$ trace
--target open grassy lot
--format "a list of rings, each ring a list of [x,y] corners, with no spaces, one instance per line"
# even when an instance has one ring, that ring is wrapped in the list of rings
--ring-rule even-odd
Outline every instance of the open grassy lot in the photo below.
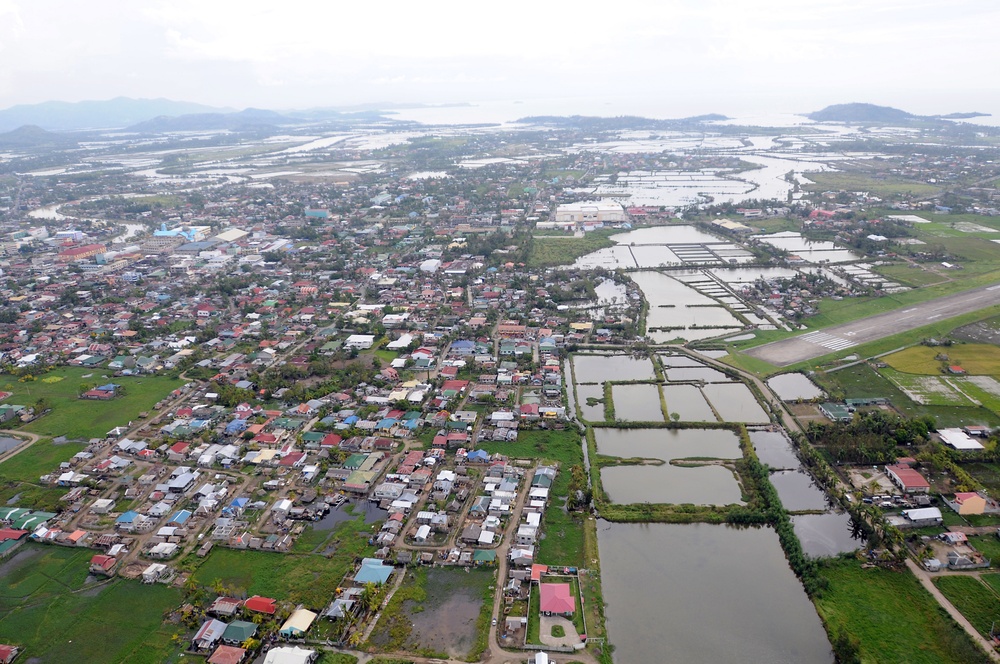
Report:
[[[990,661],[962,629],[939,608],[933,598],[908,571],[895,571],[880,569],[862,569],[858,560],[832,560],[824,566],[822,573],[830,582],[829,588],[814,600],[829,633],[833,635],[844,633],[857,639],[861,662],[874,664],[906,662],[910,664],[983,663]]]
[[[114,378],[105,370],[64,367],[52,371],[30,382],[18,382],[18,378],[8,375],[0,375],[0,387],[13,393],[6,403],[33,405],[40,399],[46,399],[52,412],[25,426],[24,430],[47,436],[64,436],[75,439],[102,437],[115,426],[126,425],[141,412],[151,410],[154,405],[184,383],[179,380],[161,376],[124,377]],[[107,402],[78,399],[80,385],[86,383],[94,385],[112,382],[125,388],[126,395]]]
[[[365,525],[363,515],[356,519],[342,523],[335,529],[333,540],[337,545],[331,556],[286,554],[256,551],[215,548],[194,574],[195,581],[204,586],[211,586],[216,580],[251,594],[257,594],[302,604],[313,610],[323,609],[329,604],[337,587],[356,560],[374,554],[374,547],[368,544],[368,539],[378,526]]]
[[[960,365],[969,375],[988,375],[1000,378],[1000,347],[988,344],[959,344],[948,347],[915,346],[893,354],[885,356],[882,360],[898,371],[915,374],[934,375],[942,375],[942,369],[949,365]],[[934,359],[940,355],[947,356],[947,361]]]
[[[83,449],[84,445],[77,443],[54,444],[50,439],[45,438],[38,441],[0,464],[0,504],[12,504],[46,510],[56,510],[64,505],[60,504],[59,498],[66,493],[66,489],[38,485],[39,478],[58,469],[58,465]],[[16,502],[11,502],[16,497]]]
[[[888,397],[894,408],[907,417],[918,417],[924,415],[932,415],[940,426],[945,427],[979,423],[990,426],[1000,426],[1000,416],[985,408],[972,406],[970,402],[966,407],[958,406],[924,405],[915,403],[892,382],[866,364],[857,364],[837,371],[825,372],[817,372],[813,378],[835,399],[877,397]]]
[[[528,260],[528,267],[541,267],[570,264],[581,256],[603,248],[615,245],[608,237],[613,234],[622,232],[614,229],[600,229],[586,233],[583,237],[574,237],[568,234],[561,236],[540,235],[533,238],[531,249]]]
[[[862,173],[826,172],[809,173],[808,178],[816,184],[804,186],[807,191],[821,192],[831,190],[839,191],[866,192],[879,196],[907,195],[922,196],[932,196],[939,192],[940,188],[931,184],[899,178],[875,178]]]
[[[559,431],[525,431],[520,433],[515,443],[488,443],[479,446],[491,453],[502,453],[513,458],[537,459],[547,463],[556,462],[561,466],[550,491],[551,505],[544,515],[542,525],[544,536],[540,543],[536,559],[543,564],[574,566],[583,566],[583,516],[568,512],[565,508],[571,476],[569,470],[572,465],[583,464],[583,453],[580,434],[575,428]]]
[[[934,579],[936,586],[962,614],[966,617],[979,632],[985,636],[989,636],[994,621],[1000,620],[1000,598],[990,586],[986,585],[974,577],[964,576],[946,576]]]
[[[30,661],[39,663],[86,662],[125,662],[154,663],[178,661],[178,647],[170,640],[174,633],[183,632],[183,628],[163,624],[164,614],[180,605],[181,595],[178,590],[160,585],[145,586],[140,583],[118,579],[87,589],[83,585],[92,551],[26,544],[5,564],[0,579],[0,642],[18,644],[25,647]]]
[[[878,371],[897,386],[915,402],[925,405],[953,406],[970,407],[974,405],[970,400],[952,386],[945,377],[939,375],[931,376],[917,375],[896,371],[892,369],[882,369]]]
[[[994,534],[985,535],[969,536],[969,543],[978,551],[991,561],[991,568],[1000,568],[1000,540]],[[1000,579],[1000,575],[996,576]]]
[[[907,263],[878,266],[875,271],[892,280],[913,287],[922,287],[937,284],[947,280],[947,278],[927,269],[923,269],[913,264]]]

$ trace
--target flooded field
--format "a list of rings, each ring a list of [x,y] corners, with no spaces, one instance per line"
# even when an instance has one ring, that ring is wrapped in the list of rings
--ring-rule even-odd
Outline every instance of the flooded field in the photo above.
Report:
[[[410,651],[429,650],[438,653],[444,653],[453,658],[463,658],[475,647],[477,618],[482,605],[485,589],[493,583],[493,573],[488,570],[469,570],[454,568],[430,568],[407,573],[415,577],[411,582],[415,590],[403,601],[399,614],[385,616],[371,636],[372,643],[385,646],[405,633],[404,648]]]
[[[805,375],[800,373],[788,373],[772,377],[766,381],[768,385],[782,401],[809,400],[824,397],[825,393]]]
[[[666,661],[692,663],[766,662],[775,664],[828,663],[834,661],[823,627],[809,599],[788,565],[775,533],[769,529],[740,529],[708,524],[621,524],[599,521],[598,536],[609,639],[616,646],[614,660],[623,664]]]
[[[777,492],[785,509],[789,511],[805,511],[809,510],[822,511],[828,509],[829,503],[825,492],[816,485],[812,477],[803,470],[782,470],[771,473],[770,480]]]
[[[760,462],[774,469],[796,469],[800,467],[801,463],[794,451],[791,442],[782,431],[749,431],[749,437]]]
[[[611,502],[621,504],[644,503],[656,503],[710,505],[744,504],[739,486],[732,471],[724,467],[711,465],[692,467],[681,467],[666,463],[662,465],[634,465],[605,467],[601,469],[601,477],[604,488]]]
[[[669,382],[685,382],[690,381],[699,382],[734,382],[734,379],[722,372],[708,367],[703,366],[701,367],[687,367],[669,368],[666,372],[666,377]]]
[[[798,256],[808,263],[837,263],[854,262],[860,260],[860,256],[848,250],[837,247],[834,243],[826,241],[813,241],[805,239],[799,232],[785,231],[779,233],[757,236],[760,241]]]
[[[685,422],[718,421],[710,406],[698,388],[691,385],[666,385],[661,388],[667,408],[668,415],[679,414],[679,421]]]
[[[753,394],[748,387],[740,383],[711,383],[705,385],[701,390],[724,421],[754,423],[769,422],[769,417],[757,402]]]
[[[829,557],[856,550],[865,543],[862,539],[853,537],[850,516],[844,512],[828,512],[821,514],[811,514],[795,515],[791,517],[795,533],[801,543],[804,553],[813,557]]]
[[[619,429],[598,427],[594,429],[595,439],[598,453],[606,455],[626,458],[638,457],[667,460],[686,458],[738,459],[742,457],[738,437],[734,432],[724,429]]]
[[[603,385],[576,385],[577,402],[582,414],[583,419],[590,421],[603,421],[605,417],[604,403],[597,403],[593,405],[588,405],[588,399],[604,400],[604,392]]]
[[[623,355],[584,355],[578,354],[573,356],[574,374],[577,383],[602,383],[608,381],[621,381],[652,380],[655,376],[652,363],[648,358],[635,358]]]
[[[627,421],[664,421],[660,403],[660,397],[659,386],[654,384],[632,384],[628,385],[613,385],[612,392],[616,419]]]
[[[660,272],[640,271],[630,274],[633,280],[641,290],[649,303],[646,325],[653,341],[664,341],[679,337],[691,340],[713,337],[742,328],[744,324],[716,300],[674,278]]]

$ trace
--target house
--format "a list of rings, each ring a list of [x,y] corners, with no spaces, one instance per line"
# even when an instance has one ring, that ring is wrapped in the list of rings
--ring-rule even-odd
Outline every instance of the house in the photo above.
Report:
[[[885,466],[886,474],[892,482],[898,486],[905,494],[928,494],[930,486],[926,479],[917,471],[913,469],[906,463],[899,463]]]
[[[192,647],[197,650],[205,650],[214,647],[221,638],[227,627],[226,624],[216,619],[210,619],[205,621],[197,632],[192,640]]]
[[[906,520],[906,525],[910,527],[936,526],[942,524],[943,518],[939,509],[934,507],[922,508],[903,510],[901,513]]]
[[[355,575],[355,583],[362,585],[369,582],[373,582],[379,585],[386,583],[392,573],[393,568],[384,564],[383,561],[372,558],[363,559],[361,567]]]
[[[938,432],[942,442],[952,448],[961,451],[978,451],[984,449],[982,444],[974,440],[963,430],[956,428],[940,429]]]
[[[246,610],[273,616],[276,611],[276,600],[255,595],[245,601],[243,605]]]
[[[975,492],[962,492],[955,494],[954,499],[950,501],[945,500],[951,508],[961,515],[979,515],[984,513],[986,508],[986,498]]]
[[[207,660],[208,664],[241,664],[247,653],[245,649],[238,647],[227,645],[220,645],[215,651],[211,657]]]
[[[17,656],[19,652],[19,648],[17,646],[5,644],[0,644],[0,664],[11,664]]]
[[[93,574],[99,574],[109,576],[113,574],[117,561],[113,556],[98,554],[92,557],[90,561],[90,572]]]
[[[234,616],[242,605],[243,601],[239,599],[230,597],[220,596],[213,601],[206,611],[207,613],[226,618]]]
[[[575,601],[571,593],[571,585],[568,583],[539,583],[540,605],[540,611],[546,615],[555,615],[572,616],[575,611]]]
[[[231,645],[240,645],[256,635],[258,629],[256,623],[240,620],[233,620],[226,628],[222,636],[223,643]]]
[[[263,664],[312,664],[319,657],[316,651],[298,647],[283,646],[271,648],[264,657]]]
[[[316,619],[317,614],[306,609],[299,608],[292,613],[279,630],[279,634],[286,638],[299,637],[303,637]]]

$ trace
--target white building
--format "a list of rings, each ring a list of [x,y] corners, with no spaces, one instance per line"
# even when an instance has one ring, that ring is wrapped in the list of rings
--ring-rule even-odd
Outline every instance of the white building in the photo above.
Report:
[[[374,343],[375,335],[362,335],[352,335],[348,336],[344,343],[344,347],[348,349],[357,348],[355,349],[363,350],[371,348]]]
[[[627,216],[623,207],[619,203],[604,201],[597,202],[581,202],[559,205],[556,210],[555,217],[555,223],[570,222],[586,227],[597,227],[601,225],[621,223],[627,221]]]

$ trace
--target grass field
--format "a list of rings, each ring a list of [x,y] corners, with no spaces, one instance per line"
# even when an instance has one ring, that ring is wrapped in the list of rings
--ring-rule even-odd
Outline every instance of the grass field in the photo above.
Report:
[[[551,505],[545,512],[542,523],[543,538],[539,544],[536,559],[540,562],[552,565],[583,566],[584,542],[583,517],[564,510],[571,478],[569,470],[571,466],[584,463],[580,432],[572,428],[561,431],[525,431],[520,433],[515,443],[487,443],[479,446],[491,453],[499,452],[514,458],[537,459],[543,462],[557,462],[561,466],[550,491]]]
[[[861,173],[825,172],[808,173],[808,178],[816,184],[804,186],[807,191],[820,192],[831,190],[840,190],[856,192],[868,192],[877,196],[912,195],[920,197],[932,196],[940,191],[940,187],[922,182],[906,180],[898,178],[873,178]]]
[[[181,604],[180,591],[161,585],[146,586],[119,578],[88,590],[83,587],[89,560],[94,551],[30,544],[26,544],[4,565],[0,579],[0,642],[18,644],[25,647],[28,660],[40,664],[68,662],[132,662],[153,664],[181,661],[179,649],[171,640],[173,634],[185,631],[182,627],[163,624],[163,615]]]
[[[994,621],[1000,620],[1000,598],[992,588],[973,577],[961,576],[944,576],[934,580],[935,585],[962,614],[970,621],[977,631],[988,637]]]
[[[57,470],[60,463],[69,459],[83,448],[83,444],[73,443],[55,444],[45,437],[0,464],[0,504],[11,504],[56,512],[64,506],[59,499],[66,493],[66,489],[38,485],[39,477]],[[9,502],[17,496],[16,503]]]
[[[880,369],[879,372],[899,388],[915,402],[924,405],[971,407],[974,405],[970,400],[949,384],[946,378],[942,376],[927,376],[904,373],[890,369]]]
[[[587,233],[582,237],[574,237],[570,235],[560,236],[537,236],[533,238],[531,250],[528,260],[528,267],[542,267],[571,264],[579,257],[606,247],[615,245],[608,237],[621,231],[613,229],[601,229]]]
[[[830,634],[846,633],[858,640],[861,662],[873,664],[905,662],[909,664],[985,663],[990,661],[959,626],[942,612],[933,598],[909,571],[894,571],[879,569],[862,569],[858,560],[833,560],[824,566],[822,573],[830,582],[829,587],[814,603]]]
[[[333,598],[334,592],[357,558],[365,557],[374,553],[374,547],[368,544],[368,539],[374,531],[372,526],[365,526],[363,515],[341,524],[334,531],[333,541],[338,544],[331,556],[286,554],[216,548],[194,574],[194,580],[204,586],[211,586],[216,580],[251,594],[258,594],[302,604],[315,611],[325,608]]]
[[[937,284],[946,280],[946,278],[928,270],[919,268],[909,263],[902,264],[894,264],[879,266],[875,271],[890,279],[909,286],[918,287],[922,287]]]
[[[904,394],[897,386],[866,364],[858,364],[838,371],[816,373],[814,379],[836,400],[847,398],[888,397],[894,407],[907,417],[916,417],[927,415],[934,416],[939,426],[945,427],[979,423],[989,426],[1000,426],[1000,416],[985,408],[968,406],[969,407],[929,405],[917,404]]]
[[[15,376],[0,375],[0,388],[14,393],[6,402],[33,406],[41,397],[49,402],[51,412],[23,428],[27,431],[47,436],[64,436],[74,439],[86,439],[105,436],[108,431],[116,426],[126,425],[144,411],[150,411],[155,404],[184,382],[163,376],[151,376],[111,378],[109,373],[100,369],[83,369],[75,367],[64,367],[52,371],[31,382],[19,382]],[[80,385],[84,383],[101,384],[113,382],[124,387],[128,394],[106,402],[78,399]],[[57,382],[45,380],[58,377],[63,378]]]
[[[898,371],[914,374],[934,375],[942,375],[942,369],[949,365],[959,365],[970,375],[985,375],[1000,377],[1000,347],[988,344],[958,344],[948,347],[915,346],[884,357],[882,360]],[[939,355],[945,355],[949,359],[945,361],[935,359]]]

